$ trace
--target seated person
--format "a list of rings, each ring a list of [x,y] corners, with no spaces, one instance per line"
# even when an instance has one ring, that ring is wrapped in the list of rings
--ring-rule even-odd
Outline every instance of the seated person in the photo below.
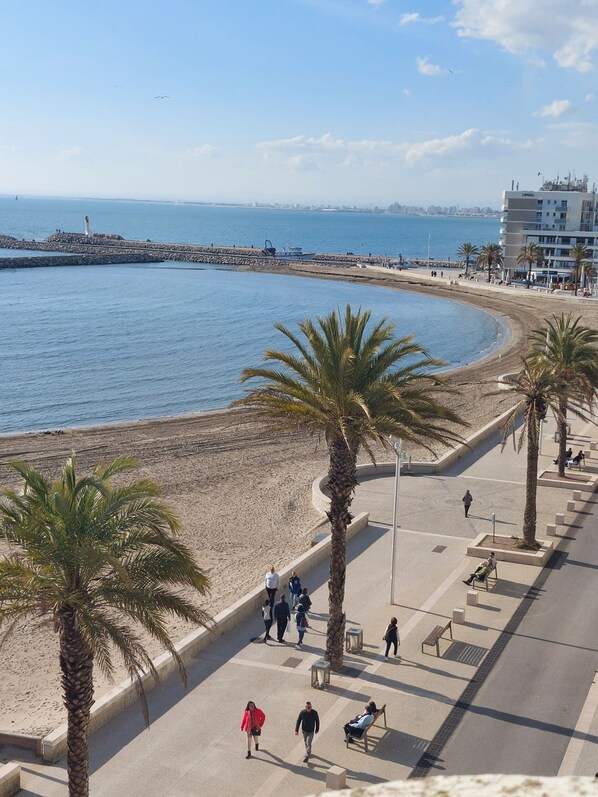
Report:
[[[565,452],[564,456],[565,462],[566,462],[572,458],[573,454],[572,448],[570,446]],[[558,456],[557,459],[553,460],[554,464],[558,464],[559,462]]]
[[[568,459],[566,463],[567,467],[571,467],[574,465],[579,465],[585,461],[585,455],[583,451],[584,450],[580,450],[576,456]]]
[[[369,706],[369,704],[360,718],[344,725],[345,740],[347,742],[352,742],[354,738],[361,738],[365,729],[369,727],[374,720],[374,717]]]
[[[496,560],[494,552],[491,552],[487,560],[486,560],[479,565],[474,572],[470,574],[469,578],[463,582],[468,585],[472,584],[474,577],[479,581],[483,581],[492,570],[494,569]]]

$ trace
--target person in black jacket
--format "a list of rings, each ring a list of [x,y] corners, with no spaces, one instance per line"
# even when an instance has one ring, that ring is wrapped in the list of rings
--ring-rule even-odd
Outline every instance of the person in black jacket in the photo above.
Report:
[[[295,735],[297,735],[301,727],[305,745],[305,756],[302,762],[307,763],[311,754],[313,738],[319,731],[319,715],[310,702],[306,702],[305,709],[300,712],[297,719],[295,727]]]
[[[278,602],[273,606],[273,615],[277,625],[277,639],[279,643],[284,643],[284,634],[288,623],[291,617],[290,610],[284,594],[282,594]]]

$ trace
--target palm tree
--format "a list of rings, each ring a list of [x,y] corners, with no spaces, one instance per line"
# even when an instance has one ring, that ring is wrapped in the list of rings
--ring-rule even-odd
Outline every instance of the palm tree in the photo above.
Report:
[[[10,464],[22,480],[22,490],[6,490],[6,500],[0,502],[0,540],[7,542],[9,551],[0,561],[0,623],[7,623],[7,635],[21,622],[33,619],[50,624],[58,634],[63,695],[68,717],[67,760],[69,797],[88,797],[88,742],[90,711],[93,701],[93,669],[95,662],[110,677],[114,672],[112,650],[119,651],[129,675],[138,682],[144,715],[148,723],[147,707],[140,677],[144,668],[157,676],[152,661],[132,623],[138,624],[175,657],[184,681],[185,669],[166,628],[167,614],[205,626],[209,618],[181,591],[181,587],[205,596],[210,581],[195,562],[189,548],[174,537],[179,524],[169,508],[158,499],[158,485],[145,479],[114,487],[111,480],[136,464],[134,460],[124,457],[95,468],[90,475],[78,476],[74,453],[66,461],[57,480],[50,483],[39,471],[19,461]]]
[[[477,264],[488,269],[488,277],[487,281],[491,282],[491,274],[492,268],[502,265],[503,261],[503,257],[502,248],[497,243],[488,243],[481,248],[477,260]]]
[[[592,252],[583,244],[581,243],[575,243],[570,250],[570,256],[574,262],[574,276],[575,280],[574,295],[577,296],[580,276],[583,268],[591,265]]]
[[[479,253],[478,249],[473,243],[469,242],[465,242],[458,247],[457,254],[458,256],[465,259],[465,263],[466,267],[465,272],[465,276],[468,276],[469,270],[469,266],[472,258],[476,257]]]
[[[581,324],[581,316],[573,319],[571,314],[563,314],[546,322],[546,326],[533,332],[532,337],[533,342],[532,355],[538,362],[543,363],[550,369],[554,377],[554,390],[558,400],[559,459],[559,476],[565,477],[565,453],[567,446],[567,413],[570,408],[575,415],[584,419],[589,419],[591,405],[598,387],[598,332]]]
[[[554,376],[547,364],[531,357],[522,360],[522,369],[508,389],[517,396],[518,401],[507,418],[503,431],[502,448],[506,445],[507,440],[517,424],[520,414],[523,413],[523,424],[516,445],[516,451],[520,452],[524,442],[527,438],[526,488],[522,535],[525,547],[537,549],[536,534],[537,502],[537,478],[541,431],[541,422],[545,419],[549,407],[553,408],[558,415],[558,403],[554,396]]]
[[[517,263],[520,264],[525,263],[528,267],[526,286],[529,290],[531,281],[531,272],[533,265],[541,265],[544,260],[544,255],[542,250],[537,243],[528,243],[522,247],[518,256],[517,257]]]
[[[251,389],[247,395],[232,406],[252,407],[277,428],[302,427],[313,433],[323,433],[329,453],[328,486],[331,497],[328,515],[331,525],[331,544],[326,657],[335,671],[342,670],[345,621],[343,609],[345,582],[345,549],[346,529],[351,519],[349,511],[356,483],[356,460],[362,446],[373,462],[372,442],[388,448],[390,435],[430,448],[430,444],[461,440],[453,426],[465,423],[438,399],[452,389],[432,370],[442,364],[410,337],[395,338],[393,325],[384,319],[368,329],[371,313],[347,306],[343,317],[339,309],[314,321],[306,319],[299,323],[300,337],[278,323],[276,327],[292,345],[288,351],[267,350],[264,359],[273,363],[271,367],[247,368],[242,372],[241,381],[257,378],[266,382]]]

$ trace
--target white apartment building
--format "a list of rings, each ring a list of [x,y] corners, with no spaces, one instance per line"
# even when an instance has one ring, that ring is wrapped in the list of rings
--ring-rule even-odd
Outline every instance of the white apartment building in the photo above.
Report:
[[[587,176],[581,179],[569,178],[561,180],[544,181],[539,191],[524,191],[514,190],[504,191],[500,233],[500,240],[504,254],[503,279],[511,279],[517,271],[524,272],[528,267],[517,265],[517,258],[523,246],[529,243],[537,243],[544,253],[544,264],[531,272],[536,278],[545,281],[570,275],[575,264],[570,255],[571,245],[582,243],[592,254],[593,265],[598,271],[598,198],[595,184],[589,193]]]

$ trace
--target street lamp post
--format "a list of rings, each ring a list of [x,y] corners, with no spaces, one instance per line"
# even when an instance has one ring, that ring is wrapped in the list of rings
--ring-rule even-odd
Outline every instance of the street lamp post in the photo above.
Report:
[[[397,531],[398,509],[401,463],[401,450],[402,442],[399,438],[393,445],[396,456],[394,495],[393,510],[393,527],[391,541],[390,589],[390,604],[394,605],[395,568],[395,555]]]

